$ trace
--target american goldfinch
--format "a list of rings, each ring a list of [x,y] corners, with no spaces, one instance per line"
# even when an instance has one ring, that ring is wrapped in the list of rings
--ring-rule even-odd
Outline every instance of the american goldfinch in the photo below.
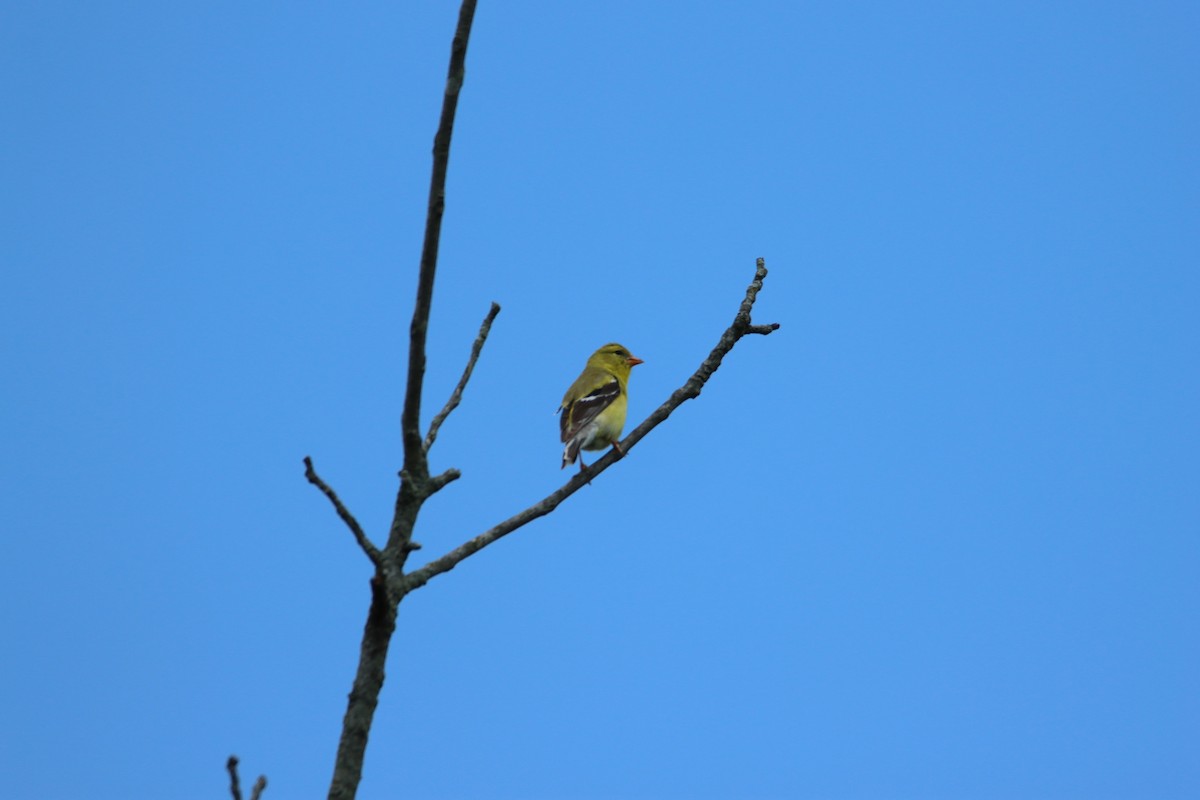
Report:
[[[644,363],[620,344],[610,343],[595,351],[589,358],[583,371],[566,392],[560,407],[561,441],[565,444],[562,463],[563,468],[574,463],[581,450],[599,451],[611,445],[620,453],[619,441],[627,411],[627,383],[633,366]],[[580,470],[586,466],[580,456]]]

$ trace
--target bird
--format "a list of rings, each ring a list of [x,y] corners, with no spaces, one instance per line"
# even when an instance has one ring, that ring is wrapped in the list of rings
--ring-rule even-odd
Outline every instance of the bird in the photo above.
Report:
[[[622,456],[619,441],[627,412],[627,383],[633,366],[644,363],[642,359],[632,356],[628,349],[618,343],[610,343],[596,350],[588,359],[583,371],[566,392],[559,408],[561,440],[564,444],[562,468],[574,463],[578,456],[582,472],[586,467],[579,450],[599,451],[611,445]]]

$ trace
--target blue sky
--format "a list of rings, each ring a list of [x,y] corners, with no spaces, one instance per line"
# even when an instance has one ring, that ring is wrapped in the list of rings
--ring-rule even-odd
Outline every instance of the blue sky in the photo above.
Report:
[[[1199,466],[1200,10],[1188,3],[482,3],[478,11],[454,143],[427,371],[426,419],[447,397],[491,300],[504,306],[462,406],[441,430],[431,466],[464,474],[422,510],[415,567],[553,491],[562,482],[554,407],[591,350],[616,339],[646,361],[632,376],[630,415],[639,422],[693,371],[731,319],[760,255],[771,270],[754,316],[782,329],[741,342],[706,389],[582,493],[404,601],[360,798],[1184,798],[1200,793],[1200,470]],[[239,754],[246,782],[265,771],[269,798],[324,796],[367,604],[369,564],[302,471],[306,454],[377,539],[388,526],[401,457],[397,427],[432,142],[457,4],[9,3],[0,13],[0,247],[6,286],[0,297],[3,666],[0,781],[19,797],[225,797],[224,758]]]

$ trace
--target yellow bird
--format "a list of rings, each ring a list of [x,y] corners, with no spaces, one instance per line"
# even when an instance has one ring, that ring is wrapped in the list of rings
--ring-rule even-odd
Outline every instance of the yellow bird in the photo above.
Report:
[[[578,456],[581,470],[586,466],[580,456],[580,450],[600,451],[611,445],[621,455],[619,441],[627,412],[627,383],[633,366],[644,363],[620,344],[610,343],[600,348],[590,356],[583,371],[566,392],[560,407],[561,440],[564,444],[562,467],[573,464]]]

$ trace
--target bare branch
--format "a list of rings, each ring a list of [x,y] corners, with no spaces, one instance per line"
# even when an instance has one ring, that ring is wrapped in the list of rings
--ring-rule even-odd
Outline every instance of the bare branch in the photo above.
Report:
[[[240,785],[237,768],[239,763],[239,759],[235,755],[231,755],[227,761],[227,769],[230,775],[231,793],[235,800],[242,800]],[[252,788],[251,800],[260,800],[261,794],[265,790],[267,783],[266,775],[260,775],[256,781]]]
[[[436,476],[432,476],[428,482],[428,493],[431,495],[442,488],[449,483],[461,477],[461,471],[451,468]]]
[[[405,456],[405,469],[416,478],[423,478],[427,472],[425,452],[419,427],[421,399],[426,358],[425,348],[437,262],[451,139],[459,94],[465,77],[465,57],[476,4],[475,0],[463,0],[453,41],[441,116],[433,147],[433,161],[425,232],[419,270],[417,295],[410,327],[410,343],[406,392],[401,424]]]
[[[472,373],[491,328],[493,322],[500,310],[500,306],[493,301],[490,309],[481,326],[472,347],[470,356],[461,378],[443,409],[435,416],[431,423],[423,444],[424,450],[428,452],[436,438],[441,425],[453,410],[460,404],[463,392]]]
[[[465,76],[465,58],[477,0],[463,0],[452,45],[441,116],[433,147],[433,160],[425,231],[410,331],[406,388],[401,420],[404,460],[386,547],[379,551],[335,494],[316,474],[310,458],[305,458],[307,479],[324,492],[377,569],[371,580],[371,604],[363,634],[358,666],[348,701],[328,796],[329,800],[353,800],[362,775],[366,745],[385,676],[384,669],[400,603],[407,593],[454,567],[464,559],[511,532],[548,513],[618,459],[685,400],[696,397],[734,344],[748,333],[768,334],[779,325],[751,325],[750,312],[767,270],[759,258],[756,273],[732,325],[694,375],[622,443],[544,499],[408,575],[404,573],[407,557],[421,546],[412,539],[419,510],[426,499],[460,475],[454,468],[432,477],[429,472],[428,453],[446,419],[459,404],[500,306],[494,304],[483,323],[460,381],[442,410],[434,417],[424,438],[419,431],[428,328],[436,273],[450,149],[458,99]]]
[[[780,325],[779,323],[772,323],[764,325],[751,325],[746,328],[746,333],[763,335],[767,335],[774,331],[779,329]]]
[[[230,775],[231,793],[234,800],[242,800],[242,796],[240,786],[237,768],[239,760],[235,755],[231,755],[227,761],[227,769]]]
[[[362,640],[359,665],[350,693],[335,761],[334,771],[328,796],[328,800],[354,800],[361,777],[367,741],[385,674],[385,666],[391,639],[395,629],[398,599],[390,596],[383,576],[378,573],[370,580],[371,600]]]
[[[360,782],[367,741],[384,679],[384,669],[401,597],[391,590],[410,553],[420,546],[411,537],[420,506],[431,493],[458,476],[455,469],[430,479],[426,446],[419,427],[426,356],[426,341],[436,272],[450,147],[458,99],[465,76],[465,59],[477,0],[463,0],[452,45],[440,121],[433,145],[433,160],[425,232],[419,269],[417,291],[410,328],[407,380],[401,421],[404,461],[387,543],[382,555],[362,536],[358,542],[370,556],[373,552],[377,570],[372,579],[372,601],[363,635],[358,666],[348,701],[328,796],[328,800],[353,800]]]
[[[381,555],[378,549],[372,544],[355,518],[340,500],[334,490],[330,487],[316,474],[311,457],[304,457],[306,479],[324,493],[333,505],[338,515],[350,529],[360,547],[372,562],[378,566],[381,561]]]
[[[422,586],[434,577],[452,569],[466,558],[522,526],[553,511],[560,503],[618,460],[622,455],[614,448],[589,467],[572,477],[566,484],[537,503],[507,519],[443,556],[402,577],[400,591],[406,593]],[[651,430],[663,421],[682,403],[699,395],[702,387],[717,369],[724,357],[743,336],[749,333],[766,335],[779,328],[779,324],[751,325],[750,312],[767,272],[764,259],[758,258],[756,272],[732,324],[722,335],[717,345],[692,376],[620,443],[620,450],[626,453]]]

